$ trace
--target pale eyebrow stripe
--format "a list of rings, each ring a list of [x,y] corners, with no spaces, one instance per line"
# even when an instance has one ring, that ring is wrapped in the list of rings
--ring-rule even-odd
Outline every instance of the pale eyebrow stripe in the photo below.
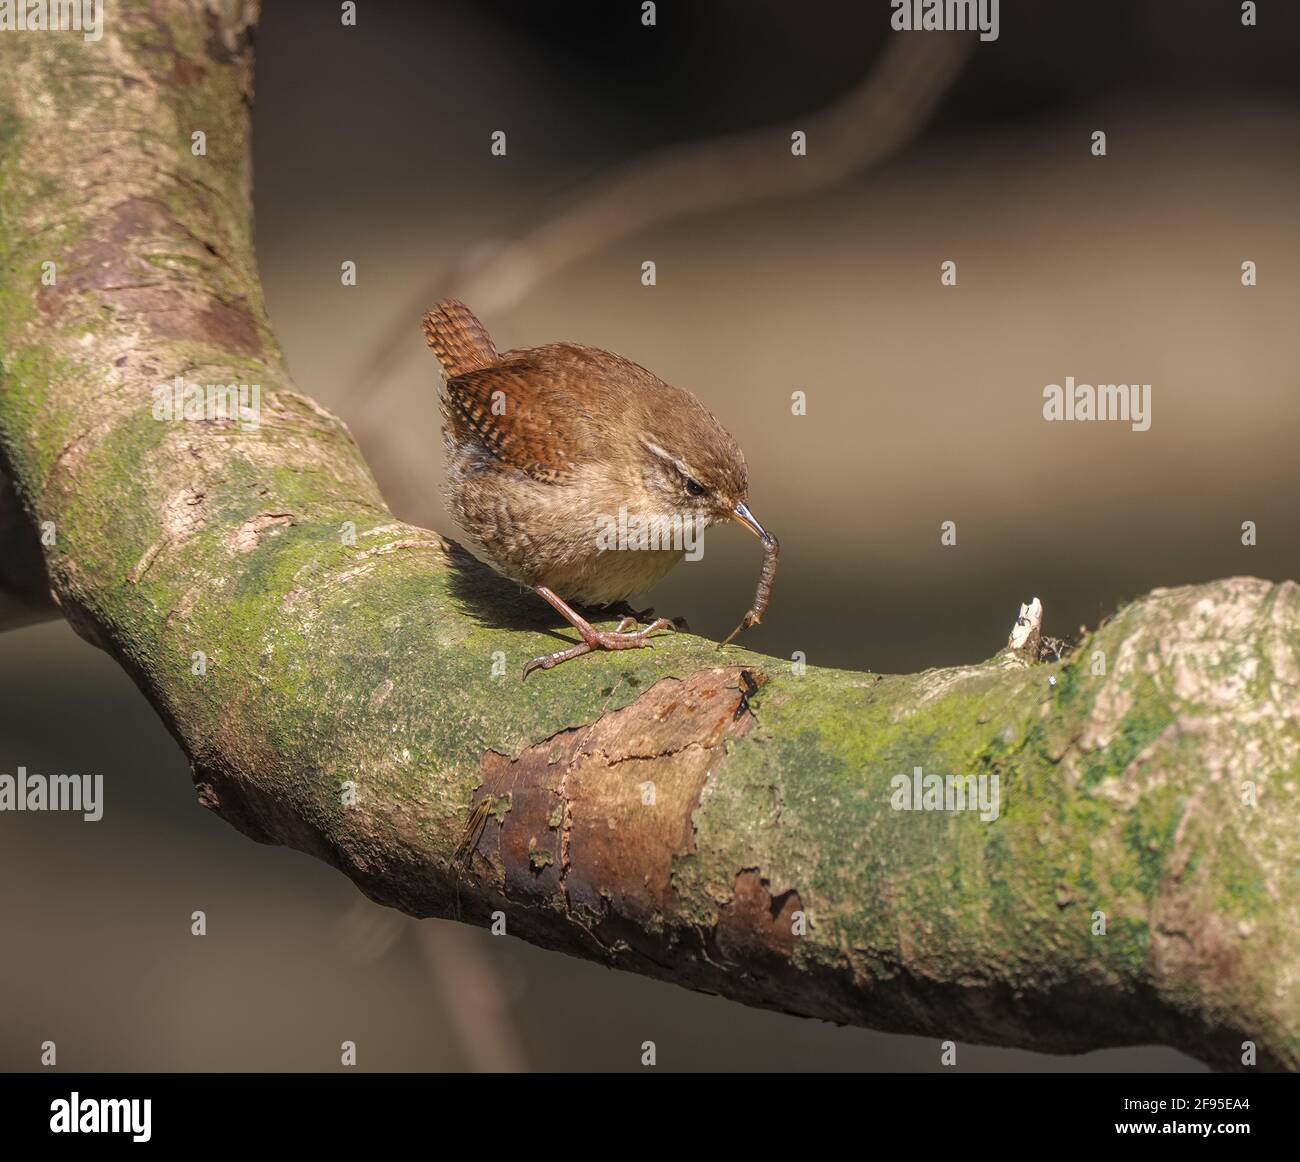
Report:
[[[684,475],[693,479],[697,479],[693,471],[682,461],[675,457],[646,437],[640,436],[641,441],[645,447],[657,456],[675,467]]]

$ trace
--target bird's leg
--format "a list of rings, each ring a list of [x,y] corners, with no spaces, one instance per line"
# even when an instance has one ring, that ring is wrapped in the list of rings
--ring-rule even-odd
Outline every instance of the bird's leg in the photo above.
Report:
[[[534,669],[550,669],[564,662],[596,649],[611,649],[652,648],[653,643],[648,640],[650,634],[659,629],[672,629],[672,623],[662,617],[637,633],[620,632],[629,620],[625,618],[618,632],[599,631],[554,592],[544,586],[539,585],[532,588],[559,612],[578,630],[583,640],[572,647],[533,659],[525,665],[523,676],[525,680]]]

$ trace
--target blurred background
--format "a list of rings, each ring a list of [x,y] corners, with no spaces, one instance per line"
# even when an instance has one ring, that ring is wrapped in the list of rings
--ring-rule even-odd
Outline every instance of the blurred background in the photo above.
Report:
[[[350,423],[398,516],[456,535],[442,507],[435,362],[423,346],[418,317],[441,294],[466,296],[504,349],[566,339],[614,349],[697,394],[738,438],[750,463],[753,509],[783,541],[782,566],[770,615],[747,645],[829,666],[899,672],[976,661],[1001,648],[1021,600],[1043,599],[1047,633],[1068,637],[1147,589],[1238,574],[1298,579],[1300,75],[1294,68],[1300,12],[1266,4],[1259,29],[1242,28],[1236,0],[1003,0],[997,42],[890,33],[887,0],[662,0],[648,29],[638,0],[364,2],[356,29],[340,26],[337,4],[274,0],[259,28],[254,154],[257,243],[270,314],[298,384]],[[108,807],[100,824],[56,815],[0,819],[0,1069],[32,1069],[49,1039],[66,1069],[334,1069],[345,1037],[368,1069],[637,1069],[644,1039],[657,1041],[660,1069],[938,1069],[936,1044],[760,1012],[438,921],[415,921],[366,901],[341,875],[301,854],[256,846],[196,805],[184,758],[124,674],[59,622],[0,634],[0,771],[103,773]],[[758,546],[738,528],[711,533],[702,562],[682,566],[650,599],[708,636],[726,633],[751,597]],[[1152,426],[1043,422],[1042,389],[1065,380],[1152,384]],[[1138,1047],[1064,1058],[963,1046],[960,1069],[1179,1070],[1202,1067],[1172,1050]],[[808,157],[791,158],[791,130],[807,132]],[[207,938],[189,935],[192,910],[208,913]],[[341,262],[357,262],[358,285],[340,285]],[[956,522],[957,546],[940,546],[941,522]],[[1259,286],[1241,286],[1245,260],[1258,263]],[[945,260],[957,262],[957,286],[939,284]],[[1244,520],[1257,523],[1259,545],[1241,545]],[[507,133],[506,157],[489,153],[496,130]],[[1095,130],[1107,133],[1106,157],[1090,152]],[[806,392],[807,415],[791,414],[793,391]],[[644,261],[656,262],[657,285],[641,285]]]

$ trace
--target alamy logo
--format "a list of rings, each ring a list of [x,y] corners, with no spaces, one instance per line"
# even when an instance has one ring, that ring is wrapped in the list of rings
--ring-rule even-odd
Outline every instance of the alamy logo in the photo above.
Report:
[[[0,32],[13,31],[65,31],[82,32],[84,41],[97,42],[103,37],[103,0],[0,0]]]
[[[703,533],[707,522],[701,518],[673,515],[668,517],[629,515],[626,506],[621,506],[616,518],[606,514],[598,514],[595,521],[596,547],[598,552],[619,551],[682,551],[686,561],[699,561],[703,552]]]
[[[148,1142],[151,1138],[151,1099],[108,1099],[82,1098],[77,1091],[72,1091],[68,1099],[55,1099],[51,1104],[50,1129],[52,1133],[131,1133],[133,1142]]]
[[[1046,421],[1108,421],[1129,422],[1133,431],[1147,431],[1151,425],[1151,384],[1112,384],[1094,385],[1076,382],[1073,376],[1067,376],[1064,385],[1050,384],[1043,389],[1043,416]]]
[[[897,31],[979,31],[981,41],[995,41],[999,34],[999,0],[891,0],[891,27]]]
[[[1000,778],[997,774],[972,776],[924,774],[922,766],[915,766],[911,777],[901,773],[891,778],[891,807],[897,811],[978,812],[982,822],[994,822],[1000,815]]]
[[[0,811],[66,811],[82,813],[84,821],[99,821],[103,814],[103,776],[56,775],[48,776],[28,772],[26,766],[18,766],[16,775],[0,774]]]
[[[176,376],[172,384],[163,384],[153,389],[153,418],[163,422],[178,420],[217,422],[221,421],[236,422],[245,430],[255,430],[261,426],[261,384],[207,384],[187,383],[182,376]]]

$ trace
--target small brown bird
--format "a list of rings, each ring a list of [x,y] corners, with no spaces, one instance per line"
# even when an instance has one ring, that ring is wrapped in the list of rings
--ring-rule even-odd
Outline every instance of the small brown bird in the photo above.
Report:
[[[523,677],[597,649],[650,647],[649,635],[672,624],[662,617],[638,632],[625,632],[636,618],[625,618],[615,632],[598,631],[568,603],[607,605],[621,603],[656,584],[682,559],[705,527],[723,520],[738,520],[764,541],[764,567],[754,605],[730,637],[762,620],[775,571],[778,545],[747,508],[748,480],[744,456],[735,441],[697,399],[622,357],[600,349],[565,343],[498,353],[484,326],[462,302],[448,299],[424,317],[424,332],[446,375],[441,398],[450,510],[498,572],[535,590],[579,631],[581,643],[528,662]]]

